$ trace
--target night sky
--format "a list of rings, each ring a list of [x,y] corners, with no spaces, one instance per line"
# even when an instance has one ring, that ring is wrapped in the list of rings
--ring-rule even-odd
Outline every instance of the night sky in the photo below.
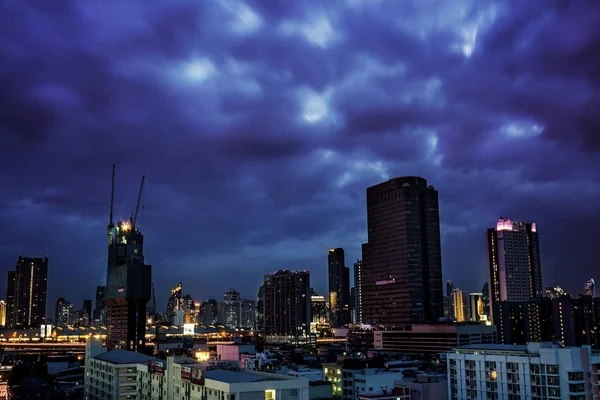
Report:
[[[5,297],[6,272],[15,265],[18,255],[49,256],[48,310],[60,295],[80,306],[105,281],[111,166],[117,164],[115,217],[127,219],[134,210],[141,174],[147,175],[138,225],[145,235],[145,260],[152,265],[159,309],[165,309],[170,287],[183,280],[184,291],[198,299],[219,298],[232,286],[248,297],[255,296],[264,274],[280,269],[310,269],[314,288],[325,291],[328,248],[345,247],[348,266],[361,256],[360,244],[366,241],[365,188],[394,176],[420,175],[439,190],[444,277],[467,291],[478,291],[487,279],[484,233],[500,216],[537,223],[540,235],[544,286],[558,283],[569,292],[582,293],[585,280],[600,277],[600,183],[600,0],[489,1],[317,0],[73,1],[6,1],[0,12],[0,296]]]

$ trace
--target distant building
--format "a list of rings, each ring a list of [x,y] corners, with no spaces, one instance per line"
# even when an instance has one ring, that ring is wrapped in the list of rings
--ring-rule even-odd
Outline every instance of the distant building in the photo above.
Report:
[[[448,376],[448,391],[450,399],[579,399],[597,398],[598,366],[600,362],[600,354],[593,352],[590,347],[570,347],[564,348],[555,344],[545,342],[522,345],[486,345],[476,344],[457,347],[447,354]]]
[[[102,323],[105,322],[106,312],[106,305],[105,296],[106,286],[97,286],[96,291],[96,300],[93,318],[95,320],[97,320]]]
[[[469,320],[469,316],[468,309],[469,306],[466,292],[458,288],[454,288],[452,292],[453,298],[454,316],[457,322],[465,322]]]
[[[258,330],[262,330],[264,326],[264,299],[263,286],[261,285],[257,293],[256,314],[256,329]]]
[[[534,298],[543,296],[542,275],[539,246],[539,241],[536,224],[513,221],[500,217],[495,228],[487,229],[487,246],[489,287],[490,309],[492,322],[495,322],[493,313],[494,303],[501,301],[527,301]]]
[[[350,315],[350,276],[349,269],[345,265],[345,254],[343,248],[331,248],[328,253],[328,272],[329,294],[330,323],[332,327],[338,328],[346,326],[351,322]]]
[[[329,321],[329,311],[325,297],[315,292],[312,288],[312,293],[310,297],[312,319],[310,324],[312,333],[319,333],[323,328],[327,328],[330,326]]]
[[[310,291],[310,273],[306,271],[279,271],[273,274],[264,275],[264,334],[268,336],[297,337],[309,335],[311,316]]]
[[[23,257],[19,255],[15,270],[8,273],[7,292],[7,326],[14,328],[36,328],[46,323],[46,307],[47,285],[48,257],[42,258]]]
[[[6,301],[2,300],[0,300],[0,325],[1,327],[5,327],[6,325]]]
[[[591,279],[587,281],[585,285],[585,296],[595,297],[595,280],[593,279]]]
[[[83,308],[82,308],[86,315],[88,323],[93,320],[92,319],[93,315],[92,314],[92,300],[84,300],[83,303]]]
[[[484,305],[481,293],[469,293],[469,312],[471,321],[476,322],[485,321],[487,318],[485,314]]]
[[[218,320],[219,318],[218,302],[214,299],[210,299],[201,303],[200,310],[199,321],[200,325],[206,326],[213,325],[219,322]]]
[[[391,329],[410,324],[435,323],[443,316],[443,290],[438,193],[425,179],[415,176],[395,178],[368,188],[366,193],[367,207],[368,243],[363,244],[362,293],[362,322]]]
[[[55,325],[61,327],[67,326],[68,325],[72,325],[75,317],[73,313],[74,313],[74,309],[72,303],[68,302],[62,297],[57,299],[55,306]]]
[[[251,299],[241,299],[240,302],[240,328],[248,330],[252,330],[256,329],[256,304],[255,300]]]
[[[358,324],[362,323],[362,285],[363,287],[362,278],[362,260],[357,260],[354,264],[354,269],[353,273],[354,281],[354,323]]]
[[[241,324],[241,297],[239,292],[232,288],[230,288],[224,295],[222,304],[223,310],[223,319],[222,323],[228,328],[232,329],[239,328]]]

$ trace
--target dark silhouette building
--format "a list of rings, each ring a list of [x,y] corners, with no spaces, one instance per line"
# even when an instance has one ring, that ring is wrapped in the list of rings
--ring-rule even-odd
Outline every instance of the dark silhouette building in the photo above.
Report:
[[[486,238],[488,261],[489,302],[492,322],[494,323],[494,303],[501,301],[514,301],[521,302],[528,301],[533,298],[540,298],[544,295],[539,247],[539,242],[536,224],[513,221],[500,217],[497,222],[496,227],[487,230]]]
[[[93,318],[102,322],[103,322],[105,315],[106,304],[105,297],[106,286],[97,286],[96,293],[96,300],[94,313]]]
[[[200,309],[200,313],[198,321],[200,325],[205,326],[213,325],[219,322],[219,309],[218,302],[214,299],[210,299],[201,303]]]
[[[87,316],[88,320],[88,324],[90,324],[92,320],[92,300],[84,300],[83,303],[83,310]]]
[[[409,324],[436,323],[443,315],[443,290],[438,197],[438,192],[422,178],[410,176],[395,178],[367,189],[367,207],[368,243],[363,244],[362,299],[362,319],[365,323],[388,328],[400,327]]]
[[[6,326],[13,328],[36,328],[46,323],[47,272],[48,268],[48,257],[40,258],[23,257],[19,255],[15,270],[8,272],[7,293],[7,319]]]
[[[306,271],[279,271],[273,274],[264,275],[264,334],[271,336],[299,337],[308,335],[310,331],[311,311],[311,304],[310,273]]]
[[[362,260],[357,260],[354,264],[353,276],[354,280],[354,307],[354,323],[358,324],[362,323],[362,267]]]
[[[146,303],[150,300],[152,280],[151,266],[144,263],[143,235],[137,227],[136,223],[144,179],[140,188],[134,216],[126,221],[120,221],[115,225],[113,221],[114,177],[114,167],[113,170],[113,192],[111,196],[111,209],[108,230],[108,262],[105,297],[107,306],[107,346],[110,350],[115,348],[133,351],[145,351],[144,343],[146,322]]]
[[[329,294],[330,323],[332,327],[337,328],[343,327],[350,323],[350,276],[349,269],[345,265],[345,254],[342,248],[329,249],[328,258],[328,272]]]

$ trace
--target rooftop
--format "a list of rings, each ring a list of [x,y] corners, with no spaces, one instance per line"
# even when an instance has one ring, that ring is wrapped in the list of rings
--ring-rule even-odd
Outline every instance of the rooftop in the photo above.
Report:
[[[154,358],[140,353],[117,349],[101,354],[96,356],[95,359],[104,361],[116,364],[145,364],[150,360],[154,360]]]
[[[282,380],[277,375],[273,374],[264,375],[238,371],[220,370],[212,370],[204,373],[205,378],[230,384],[239,383],[244,383],[266,381],[271,381]]]

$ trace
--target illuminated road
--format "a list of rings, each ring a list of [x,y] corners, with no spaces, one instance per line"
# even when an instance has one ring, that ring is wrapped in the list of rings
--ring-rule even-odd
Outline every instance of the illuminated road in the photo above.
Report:
[[[0,349],[5,352],[25,352],[48,353],[70,352],[73,353],[83,353],[85,350],[85,343],[55,343],[51,342],[29,343],[8,342],[0,343]]]

